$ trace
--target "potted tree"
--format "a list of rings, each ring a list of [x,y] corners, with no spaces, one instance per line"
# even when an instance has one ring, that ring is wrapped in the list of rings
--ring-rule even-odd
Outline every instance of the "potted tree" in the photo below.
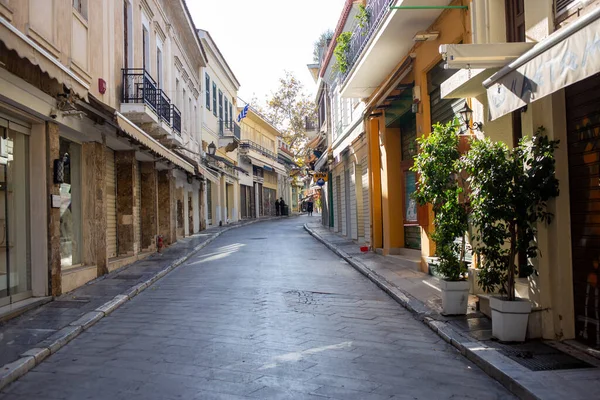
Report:
[[[471,191],[471,218],[476,228],[475,237],[475,250],[480,256],[479,283],[487,293],[499,289],[500,296],[492,296],[490,300],[493,336],[502,341],[521,342],[525,340],[531,306],[530,301],[516,298],[515,285],[515,275],[528,276],[534,271],[529,265],[515,265],[517,253],[522,252],[529,258],[537,257],[538,251],[535,240],[538,222],[550,223],[553,215],[547,210],[547,201],[559,195],[559,184],[555,176],[555,164],[554,153],[559,141],[552,141],[543,135],[544,130],[541,126],[533,138],[523,138],[513,150],[501,142],[494,142],[487,138],[473,142],[465,161]]]
[[[434,212],[434,231],[431,236],[436,245],[436,252],[438,259],[431,266],[441,279],[443,313],[449,315],[467,314],[469,283],[466,279],[467,265],[465,261],[465,235],[468,225],[468,202],[464,196],[466,183],[462,158],[459,150],[458,121],[456,120],[445,125],[436,124],[430,136],[419,138],[419,152],[416,156],[412,170],[418,174],[418,185],[413,197],[420,205],[431,204]]]

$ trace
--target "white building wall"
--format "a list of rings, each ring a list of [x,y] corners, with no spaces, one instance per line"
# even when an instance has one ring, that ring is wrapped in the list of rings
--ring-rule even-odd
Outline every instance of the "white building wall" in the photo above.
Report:
[[[347,183],[345,177],[344,169],[342,169],[339,177],[340,179],[341,207],[339,211],[339,216],[341,226],[341,230],[342,235],[346,236],[348,234],[347,230],[346,219],[346,209],[347,205],[346,192],[345,188]]]
[[[364,228],[364,234],[365,242],[370,242],[371,233],[370,224],[370,213],[369,190],[369,181],[368,160],[368,156],[364,155],[361,160],[362,186],[362,206],[363,210],[362,217]]]
[[[348,182],[350,185],[350,202],[349,206],[350,208],[350,212],[351,232],[348,233],[348,236],[354,240],[358,240],[357,219],[357,209],[356,186],[356,170],[354,162],[349,163],[349,172],[350,182]]]

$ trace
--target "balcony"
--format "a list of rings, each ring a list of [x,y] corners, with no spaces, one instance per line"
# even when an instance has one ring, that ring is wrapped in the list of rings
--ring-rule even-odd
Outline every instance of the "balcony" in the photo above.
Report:
[[[278,156],[274,152],[267,149],[250,140],[242,140],[239,146],[240,154],[245,155],[249,155],[251,150],[256,153],[257,153],[261,156],[269,158],[276,161],[278,160]]]
[[[170,99],[163,90],[159,88],[156,82],[145,69],[140,68],[122,69],[123,77],[123,84],[122,101],[120,109],[121,113],[148,133],[156,138],[181,144],[181,115],[178,109],[172,104]],[[173,136],[179,136],[179,138]]]
[[[396,0],[368,0],[367,9],[370,16],[367,22],[362,29],[357,23],[352,30],[352,36],[347,56],[348,64],[348,71],[339,75],[342,83],[341,93],[342,97],[353,98],[368,98],[375,90],[392,72],[414,45],[413,36],[419,31],[425,30],[436,20],[443,10],[439,9],[391,9],[390,7],[399,3],[403,6],[446,6],[452,1],[448,0],[405,0],[400,2]]]
[[[241,137],[241,128],[237,123],[228,121],[219,120],[219,147],[226,147],[234,149],[240,141]],[[231,151],[230,149],[226,151]]]

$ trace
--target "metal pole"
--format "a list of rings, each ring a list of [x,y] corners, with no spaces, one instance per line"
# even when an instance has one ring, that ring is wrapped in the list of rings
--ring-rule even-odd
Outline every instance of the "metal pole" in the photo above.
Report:
[[[423,10],[432,9],[468,9],[468,6],[390,6],[390,9],[396,9],[403,10],[401,9],[410,10],[418,10],[425,9]]]

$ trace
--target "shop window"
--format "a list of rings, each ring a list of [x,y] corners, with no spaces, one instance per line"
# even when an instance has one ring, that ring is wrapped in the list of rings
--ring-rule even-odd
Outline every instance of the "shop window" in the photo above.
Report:
[[[62,268],[67,268],[79,265],[82,261],[82,217],[81,208],[82,204],[81,197],[81,146],[65,139],[60,138],[60,158],[64,163],[64,181],[60,186],[60,195],[61,199],[60,214],[60,244],[61,264]]]

